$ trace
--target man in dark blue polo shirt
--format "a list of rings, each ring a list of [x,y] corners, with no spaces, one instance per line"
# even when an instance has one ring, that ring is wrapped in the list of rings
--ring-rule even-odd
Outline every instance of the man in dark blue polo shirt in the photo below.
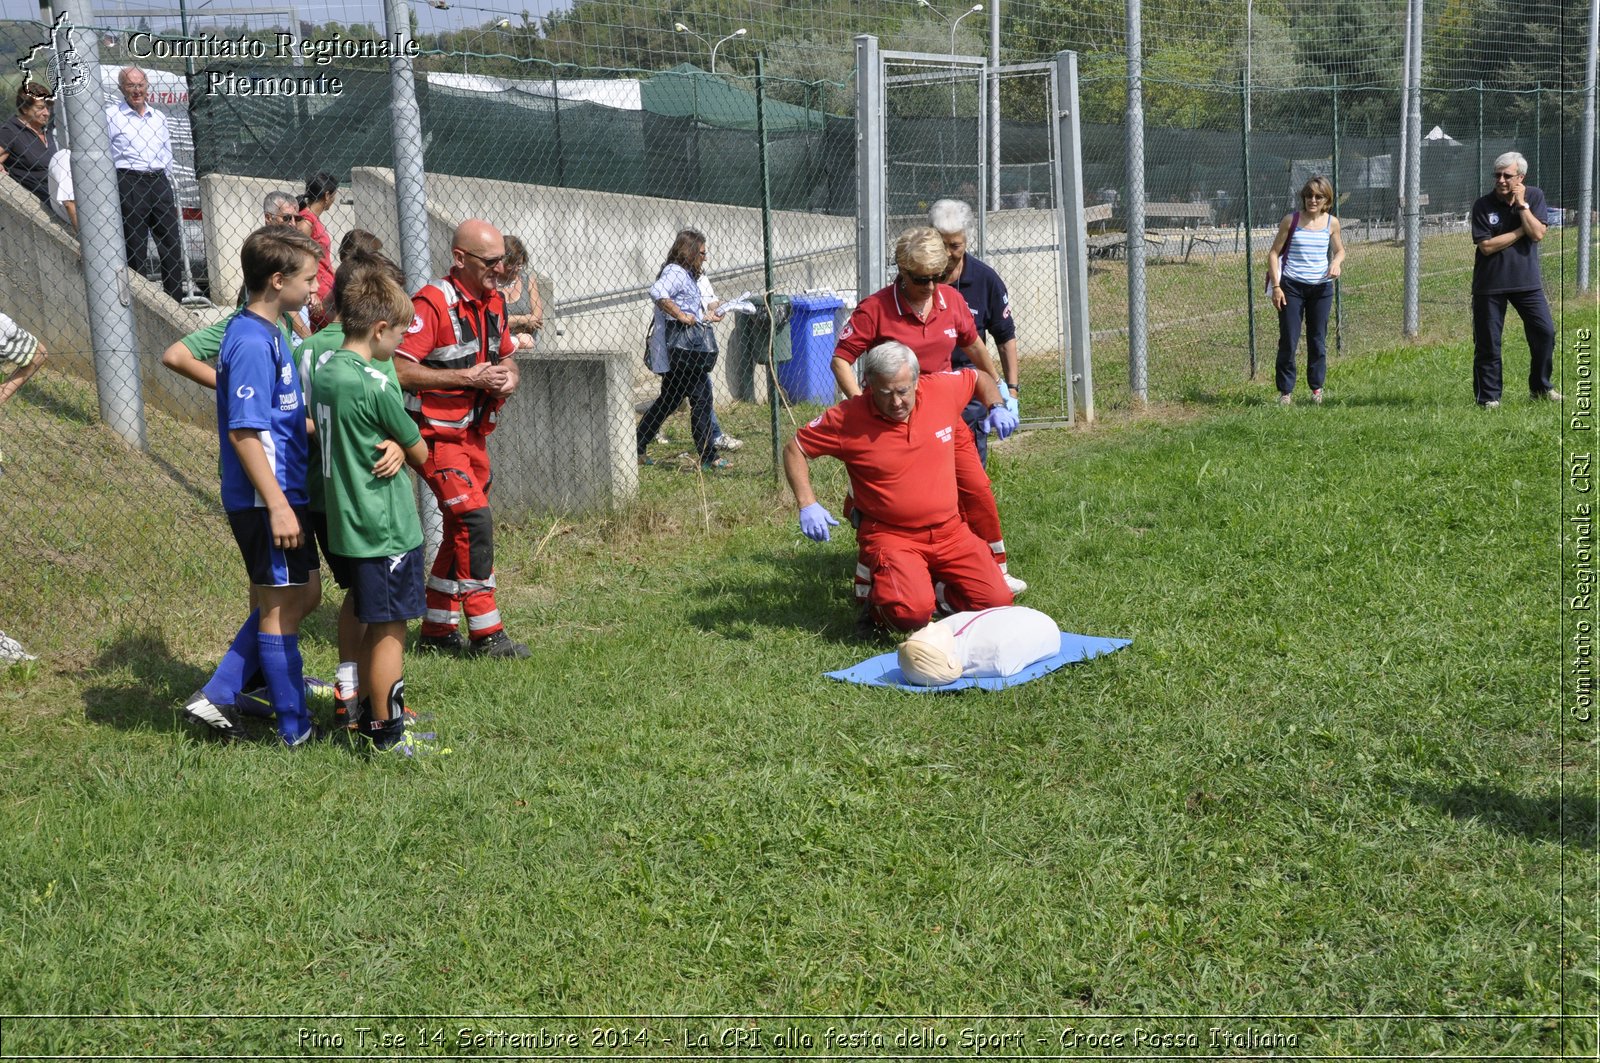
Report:
[[[1498,408],[1501,395],[1501,339],[1508,302],[1519,314],[1530,350],[1529,391],[1535,400],[1561,401],[1562,395],[1551,386],[1555,332],[1543,285],[1537,246],[1548,231],[1545,199],[1540,188],[1525,185],[1526,158],[1513,150],[1498,157],[1494,164],[1495,191],[1478,199],[1472,208],[1470,226],[1476,249],[1472,286],[1474,348],[1473,379],[1476,402],[1485,409]]]
[[[945,282],[958,290],[967,303],[977,327],[980,343],[992,335],[998,347],[1002,394],[1011,413],[1018,416],[1018,366],[1015,322],[1012,317],[1007,286],[991,267],[966,251],[974,214],[968,203],[945,198],[934,203],[929,211],[929,224],[940,233],[950,258],[950,273]],[[980,459],[987,466],[987,434],[980,426],[988,413],[988,409],[974,399],[963,413],[963,419],[972,430]],[[969,368],[972,364],[957,346],[952,353],[952,368]]]

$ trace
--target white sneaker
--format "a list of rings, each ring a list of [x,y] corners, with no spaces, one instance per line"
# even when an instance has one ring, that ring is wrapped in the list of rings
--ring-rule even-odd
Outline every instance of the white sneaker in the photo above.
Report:
[[[717,436],[714,442],[714,446],[719,449],[730,451],[735,451],[741,448],[745,445],[743,441],[726,434],[722,434]]]
[[[21,644],[14,639],[0,632],[0,662],[5,664],[35,660],[36,656],[26,652]]]
[[[1026,592],[1029,586],[1027,582],[1008,573],[1002,573],[1004,579],[1013,596],[1016,597]]]

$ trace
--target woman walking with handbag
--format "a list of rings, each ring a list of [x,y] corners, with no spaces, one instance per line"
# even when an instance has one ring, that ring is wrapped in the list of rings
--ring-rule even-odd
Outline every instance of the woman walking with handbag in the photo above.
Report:
[[[659,397],[645,413],[635,432],[640,465],[654,464],[645,452],[648,444],[686,396],[689,400],[692,436],[703,469],[725,469],[730,463],[716,455],[713,425],[713,397],[709,373],[717,362],[718,346],[711,324],[721,319],[721,315],[704,309],[698,280],[707,257],[706,237],[696,229],[684,229],[678,233],[650,291],[655,314],[650,353],[654,369],[664,354],[665,365]]]
[[[1303,209],[1284,216],[1268,256],[1268,277],[1271,299],[1279,314],[1279,337],[1275,373],[1280,405],[1291,405],[1296,378],[1295,354],[1304,320],[1308,354],[1307,377],[1313,403],[1321,404],[1326,372],[1326,330],[1333,299],[1334,280],[1340,275],[1344,253],[1338,219],[1332,215],[1332,185],[1320,174],[1307,181],[1300,194]]]

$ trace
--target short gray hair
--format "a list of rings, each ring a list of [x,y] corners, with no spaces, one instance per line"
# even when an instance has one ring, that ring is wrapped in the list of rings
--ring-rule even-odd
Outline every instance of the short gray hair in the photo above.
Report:
[[[907,345],[897,341],[889,340],[878,344],[866,351],[859,359],[858,366],[863,384],[871,377],[887,380],[894,377],[907,365],[911,367],[913,384],[918,379],[920,368],[915,352]]]
[[[1528,164],[1526,159],[1521,153],[1514,151],[1508,151],[1495,158],[1492,169],[1497,172],[1508,166],[1514,166],[1518,175],[1525,176],[1528,170]]]
[[[298,199],[294,193],[283,191],[268,192],[263,201],[263,215],[283,213],[298,213]]]
[[[929,224],[942,234],[962,233],[970,238],[974,220],[974,212],[966,202],[953,199],[941,199],[932,204],[928,213]]]

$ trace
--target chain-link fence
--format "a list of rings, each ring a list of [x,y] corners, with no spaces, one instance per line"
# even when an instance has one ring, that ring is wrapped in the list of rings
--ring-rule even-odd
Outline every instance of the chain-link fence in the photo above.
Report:
[[[773,294],[778,342],[769,350],[765,313],[732,316],[717,325],[722,354],[713,378],[721,435],[746,442],[734,465],[769,476],[771,443],[831,396],[831,334],[856,294],[856,98],[845,42],[796,44],[772,68],[798,70],[797,55],[843,57],[823,80],[756,75],[747,55],[711,75],[664,48],[650,70],[587,66],[509,35],[424,54],[415,65],[420,124],[400,134],[425,157],[431,276],[448,270],[455,224],[479,216],[524,242],[531,256],[513,313],[543,313],[535,341],[517,355],[524,382],[493,439],[497,505],[510,515],[622,507],[652,490],[652,477],[700,465],[687,416],[680,412],[648,439],[636,436],[637,416],[661,386],[643,358],[652,313],[647,294],[679,229],[694,226],[709,238],[708,274],[719,299]],[[128,283],[82,271],[96,240],[121,249],[124,188],[79,189],[77,226],[14,181],[0,180],[0,223],[10,255],[0,279],[0,308],[46,342],[50,362],[0,413],[5,470],[0,526],[16,561],[0,579],[0,601],[48,602],[54,630],[99,629],[153,607],[182,610],[185,580],[227,583],[236,572],[216,498],[214,398],[158,362],[187,332],[227,317],[240,287],[239,246],[268,216],[270,194],[301,194],[314,173],[332,174],[340,190],[320,220],[335,251],[346,233],[367,230],[397,259],[401,248],[390,74],[382,62],[354,60],[329,68],[271,55],[243,62],[140,58],[176,155],[169,191],[180,240],[176,292],[156,220],[141,245],[146,275]],[[1332,174],[1349,251],[1333,339],[1344,354],[1392,346],[1401,338],[1397,192],[1401,128],[1392,70],[1351,68],[1350,83],[1255,88],[1247,124],[1241,86],[1172,78],[1173,64],[1153,61],[1146,83],[1145,196],[1150,397],[1191,398],[1253,378],[1269,389],[1275,318],[1260,289],[1266,245],[1307,175]],[[927,62],[891,98],[886,228],[921,221],[932,198],[951,196],[984,208],[976,250],[1001,272],[1014,293],[1028,414],[1068,389],[1056,271],[1044,264],[1057,253],[1050,100],[1039,72],[1002,75],[991,126],[980,66]],[[1464,337],[1471,251],[1464,218],[1501,150],[1520,149],[1551,204],[1570,222],[1582,171],[1572,85],[1510,89],[1450,78],[1424,93],[1422,338]],[[1128,406],[1126,180],[1120,40],[1104,23],[1082,65],[1084,184],[1092,258],[1089,294],[1097,406]],[[114,103],[133,34],[117,28],[103,34],[101,91]],[[0,23],[0,56],[22,57],[48,27]],[[127,339],[90,335],[107,304],[126,307]],[[130,459],[120,412],[142,400],[142,453]],[[186,540],[209,544],[196,556],[170,549],[175,523]],[[339,90],[265,91],[333,76]],[[106,578],[142,557],[141,581]],[[1018,58],[1073,41],[1064,30]],[[186,309],[191,294],[209,294],[214,310]],[[776,359],[780,387],[770,390],[763,362]],[[1559,254],[1571,228],[1562,226],[1545,250]],[[964,37],[951,50],[983,52]]]

